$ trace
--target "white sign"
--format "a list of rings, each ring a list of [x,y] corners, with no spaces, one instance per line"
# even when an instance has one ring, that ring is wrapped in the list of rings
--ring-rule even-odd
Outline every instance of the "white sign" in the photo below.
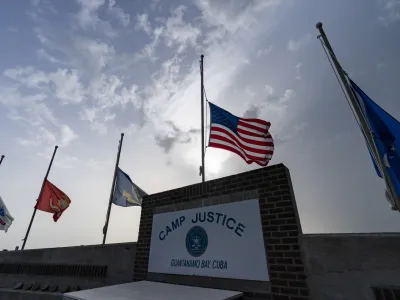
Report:
[[[256,199],[186,210],[157,214],[153,215],[153,221],[148,271],[156,273],[190,275],[262,281],[268,281],[269,278],[262,231],[258,200]]]

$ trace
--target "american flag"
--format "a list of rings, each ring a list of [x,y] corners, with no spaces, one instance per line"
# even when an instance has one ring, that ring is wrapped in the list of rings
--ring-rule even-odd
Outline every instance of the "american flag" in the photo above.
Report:
[[[262,166],[266,166],[271,159],[274,151],[274,145],[272,137],[268,131],[270,127],[270,123],[263,120],[252,118],[240,118],[233,115],[227,111],[209,102],[211,114],[211,121],[209,147],[219,148],[233,152],[240,156],[249,164],[254,162]]]

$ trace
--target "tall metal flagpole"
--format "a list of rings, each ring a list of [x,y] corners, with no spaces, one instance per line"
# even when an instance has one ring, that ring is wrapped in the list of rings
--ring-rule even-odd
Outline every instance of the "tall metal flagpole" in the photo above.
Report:
[[[0,166],[5,156],[3,155],[1,155],[0,162]]]
[[[373,135],[367,122],[365,119],[357,100],[346,78],[346,76],[340,64],[322,27],[323,26],[321,22],[316,24],[316,27],[319,31],[324,43],[335,66],[338,75],[345,89],[352,106],[356,115],[360,122],[361,128],[365,135],[369,147],[372,151],[373,156],[378,160],[377,164],[392,196],[392,198],[395,202],[397,209],[400,209],[400,204],[399,195],[397,195],[396,190],[392,181],[385,166],[383,159],[379,153],[379,152],[373,138]]]
[[[201,129],[202,149],[201,153],[202,157],[202,164],[200,168],[200,173],[202,177],[202,182],[205,182],[205,140],[204,119],[204,77],[203,62],[204,56],[202,53],[200,62],[201,82]]]
[[[103,231],[103,239],[102,244],[105,244],[108,228],[109,220],[112,204],[113,196],[115,187],[117,171],[119,163],[121,150],[122,149],[122,145],[124,134],[125,133],[121,133],[121,138],[119,142],[119,146],[118,151],[117,158],[115,166],[112,184],[110,195],[108,208],[107,212],[105,226],[104,224]]]
[[[36,201],[38,201],[41,198],[45,184],[46,181],[50,171],[58,146],[56,145],[54,149],[52,157],[45,176],[42,184],[38,199]],[[36,203],[34,209],[33,214],[28,227],[25,237],[23,240],[23,244],[21,248],[21,250],[24,250],[25,245],[30,232],[31,227],[37,210],[37,202]]]

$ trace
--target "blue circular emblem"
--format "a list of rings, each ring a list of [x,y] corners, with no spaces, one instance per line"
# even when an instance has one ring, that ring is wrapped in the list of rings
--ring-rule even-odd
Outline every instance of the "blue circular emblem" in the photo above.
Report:
[[[207,248],[208,244],[208,237],[206,232],[203,227],[197,226],[193,226],[188,232],[186,236],[186,248],[189,254],[194,257],[199,257],[204,254]]]

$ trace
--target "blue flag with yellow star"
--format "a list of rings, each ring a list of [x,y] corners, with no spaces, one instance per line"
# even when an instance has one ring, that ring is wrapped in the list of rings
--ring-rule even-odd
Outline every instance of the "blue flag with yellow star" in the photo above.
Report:
[[[398,198],[400,194],[400,123],[388,113],[379,106],[359,87],[350,79],[350,83],[357,99],[360,107],[372,133],[373,133],[373,138],[379,154],[382,158],[391,180],[393,184]],[[390,194],[387,191],[386,195],[393,208],[399,211],[400,207],[396,207],[396,203]],[[381,172],[369,148],[369,150],[378,176],[382,177]]]
[[[118,167],[116,177],[116,183],[113,195],[113,203],[118,206],[124,207],[133,206],[141,206],[143,197],[147,195],[143,190],[133,183],[128,174],[124,172]]]

